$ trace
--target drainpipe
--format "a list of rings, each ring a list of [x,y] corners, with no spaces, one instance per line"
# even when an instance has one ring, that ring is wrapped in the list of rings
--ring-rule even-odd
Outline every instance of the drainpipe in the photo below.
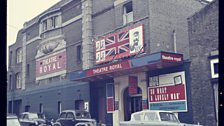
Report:
[[[174,29],[173,31],[173,40],[174,48],[174,52],[177,53],[176,42],[176,33]]]

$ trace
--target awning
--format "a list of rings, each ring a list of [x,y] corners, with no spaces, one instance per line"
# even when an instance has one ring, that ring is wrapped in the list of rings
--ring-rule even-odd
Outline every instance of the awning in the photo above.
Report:
[[[159,53],[154,53],[149,55],[145,55],[141,57],[134,58],[115,62],[114,63],[110,63],[82,71],[77,71],[71,72],[69,76],[70,80],[79,81],[93,81],[107,79],[119,76],[148,71],[152,70],[165,68],[177,66],[181,64],[183,64],[183,54],[172,53],[168,52],[157,52]]]

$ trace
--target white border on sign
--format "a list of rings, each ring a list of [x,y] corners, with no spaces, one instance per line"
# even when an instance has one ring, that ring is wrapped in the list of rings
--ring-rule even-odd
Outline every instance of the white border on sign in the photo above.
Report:
[[[211,72],[211,77],[214,78],[218,78],[219,76],[218,72],[217,75],[214,70],[214,64],[219,63],[219,59],[217,58],[218,59],[214,59],[210,60]]]
[[[178,101],[185,101],[186,109],[187,110],[174,110],[174,112],[186,112],[188,111],[187,100],[187,91],[186,86],[185,71],[180,71],[182,72],[177,72],[165,74],[163,74],[155,76],[149,77],[149,81],[151,77],[152,78],[156,77],[160,78],[158,80],[159,85],[157,86],[154,83],[152,87],[149,82],[149,84],[147,95],[147,97],[150,97],[149,96],[149,92],[150,88],[158,87],[156,88],[160,87],[169,86],[173,86],[175,85],[174,78],[175,77],[181,77],[182,84],[184,84],[185,88],[184,87],[185,93],[185,100],[175,100]],[[170,101],[161,101],[157,102],[151,102],[153,103],[168,102],[172,102]],[[150,110],[150,103],[149,98],[148,98],[148,107]]]
[[[143,26],[139,26],[139,27],[134,28],[130,30],[129,31],[129,44],[130,54],[137,53],[143,48]],[[138,37],[136,38],[138,38],[138,42],[137,45],[134,45],[134,40],[135,42],[136,37],[134,37],[135,32],[136,33],[138,33]],[[133,50],[131,49],[133,46]]]

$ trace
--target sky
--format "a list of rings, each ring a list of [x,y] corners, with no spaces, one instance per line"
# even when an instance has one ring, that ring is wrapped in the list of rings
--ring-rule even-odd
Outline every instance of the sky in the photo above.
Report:
[[[7,65],[8,63],[8,46],[14,43],[15,43],[17,34],[19,30],[23,28],[23,25],[25,22],[30,20],[38,15],[49,8],[53,5],[60,1],[61,0],[7,0]]]

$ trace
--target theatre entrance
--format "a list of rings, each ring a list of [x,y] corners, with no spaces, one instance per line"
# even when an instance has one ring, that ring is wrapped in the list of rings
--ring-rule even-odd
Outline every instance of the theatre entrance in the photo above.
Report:
[[[140,88],[138,86],[138,89],[137,94],[133,95],[130,95],[128,91],[128,88],[125,89],[123,97],[124,101],[124,120],[126,121],[130,120],[131,116],[131,114],[135,112],[143,110],[142,109],[142,92]]]

